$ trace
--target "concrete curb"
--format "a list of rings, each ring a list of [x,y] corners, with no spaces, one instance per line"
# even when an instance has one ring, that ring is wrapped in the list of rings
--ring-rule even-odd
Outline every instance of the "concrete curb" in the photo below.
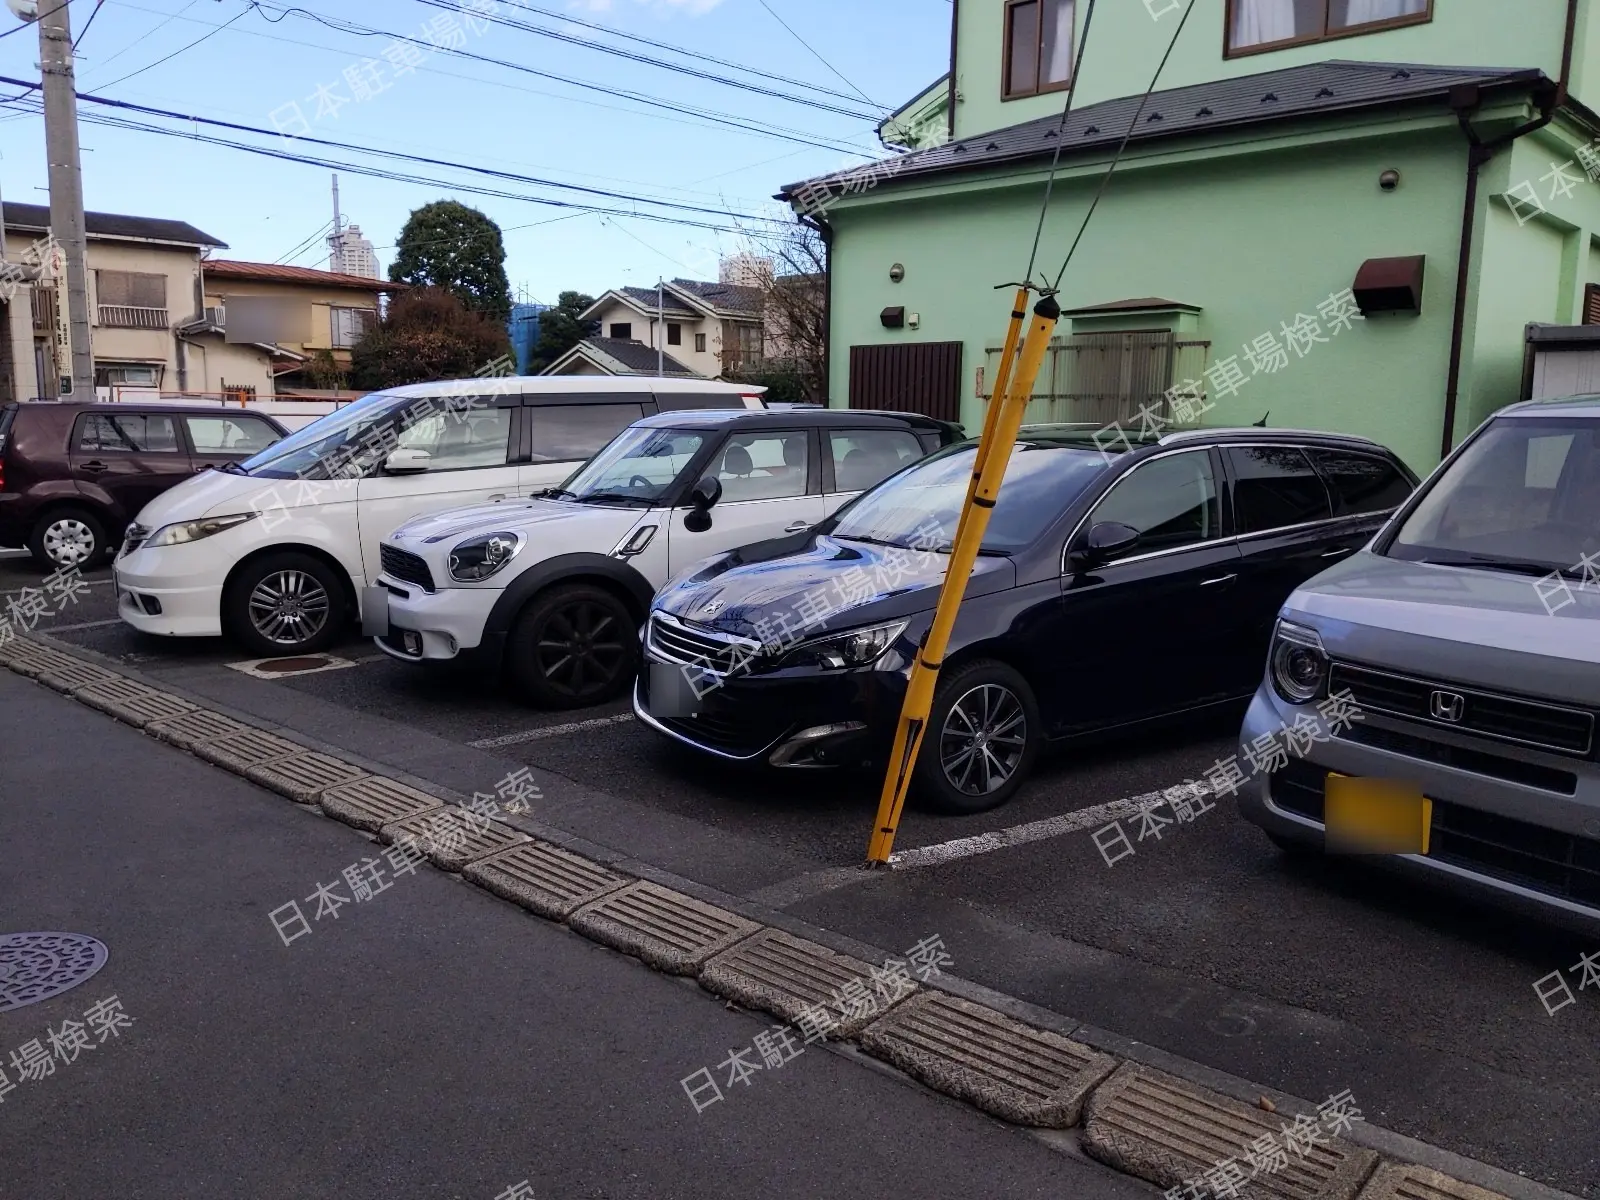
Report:
[[[1282,1117],[1316,1114],[1311,1104],[953,976],[942,975],[918,987],[916,994],[845,1036],[935,1090],[1019,1124],[1066,1129],[1084,1119],[1083,1147],[1099,1162],[1167,1187],[1218,1165],[1179,1151],[1151,1127],[1118,1129],[1113,1110],[1137,1081],[1156,1082],[1177,1097],[1163,1115],[1192,1121],[1196,1109],[1235,1122],[1261,1120],[1248,1101],[1269,1096]],[[780,937],[814,944],[813,952],[866,966],[895,957],[875,947],[734,897],[523,816],[468,848],[446,850],[426,845],[429,860],[507,900],[670,974],[697,976],[707,990],[789,1021],[798,1020],[793,990],[738,978],[737,956],[746,946]],[[290,794],[291,760],[313,759],[342,777],[311,792],[304,783],[292,797],[358,829],[379,830],[382,841],[417,832],[412,823],[459,809],[466,796],[302,735],[187,693],[41,633],[0,646],[0,665],[37,681],[54,669],[71,679],[70,659],[114,678],[150,689],[170,705],[191,705],[193,710],[138,724],[146,733],[237,775]],[[1386,1200],[1423,1195],[1451,1200],[1581,1200],[1571,1194],[1361,1121],[1344,1138],[1326,1189],[1247,1184],[1238,1195],[1311,1200]],[[1015,1044],[987,1064],[954,1058],[905,1035],[928,1010],[960,1015],[1013,1038]],[[571,905],[541,877],[530,883],[498,863],[535,850],[561,855],[564,865],[605,886]],[[414,811],[402,820],[376,825],[370,809],[338,799],[344,788],[385,788],[435,807]],[[1040,1095],[1036,1063],[1014,1057],[1015,1045],[1049,1046],[1067,1054],[1044,1079],[1061,1085]],[[996,1061],[1034,1074],[1028,1084],[1007,1094],[1006,1070],[993,1071]],[[1062,1068],[1080,1061],[1076,1075]]]

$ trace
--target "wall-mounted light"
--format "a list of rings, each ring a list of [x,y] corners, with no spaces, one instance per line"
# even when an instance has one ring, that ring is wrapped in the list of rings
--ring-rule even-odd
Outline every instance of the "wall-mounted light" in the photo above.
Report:
[[[895,263],[890,267],[889,276],[891,282],[898,283],[902,282],[905,276],[905,269],[902,263]]]
[[[1401,180],[1400,171],[1393,169],[1386,169],[1379,175],[1378,182],[1380,189],[1386,192],[1393,192],[1399,187]]]

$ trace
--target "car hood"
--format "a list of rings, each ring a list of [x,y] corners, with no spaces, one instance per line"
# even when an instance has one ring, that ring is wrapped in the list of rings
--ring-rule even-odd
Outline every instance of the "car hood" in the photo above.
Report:
[[[473,534],[503,531],[524,533],[534,545],[556,536],[578,548],[605,553],[650,510],[639,508],[625,508],[575,504],[541,499],[528,499],[455,508],[418,517],[396,529],[388,539],[414,548],[454,544],[459,538]]]
[[[1448,567],[1388,558],[1364,551],[1305,583],[1288,598],[1282,616],[1315,626],[1332,658],[1499,691],[1518,692],[1592,706],[1600,705],[1600,589],[1570,580],[1563,591],[1538,578],[1494,571]]]
[[[212,470],[208,470],[180,482],[150,501],[138,514],[137,522],[153,529],[170,523],[266,509],[283,504],[294,481],[268,479]]]
[[[798,552],[763,561],[743,562],[737,552],[708,562],[703,568],[674,581],[657,596],[655,607],[677,617],[735,634],[753,636],[759,628],[808,628],[819,632],[905,617],[934,609],[949,557],[818,535]],[[991,555],[978,558],[967,594],[968,598],[1013,587],[1016,573],[1009,558]]]

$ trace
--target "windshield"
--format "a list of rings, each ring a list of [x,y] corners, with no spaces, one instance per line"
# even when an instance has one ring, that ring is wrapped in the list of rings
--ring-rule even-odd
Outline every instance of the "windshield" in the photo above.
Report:
[[[623,431],[569,478],[562,487],[551,492],[555,498],[584,503],[616,503],[635,506],[655,505],[666,495],[706,442],[709,435],[705,431],[633,427]]]
[[[433,396],[404,395],[393,392],[376,392],[323,417],[244,462],[239,469],[252,476],[277,479],[312,479],[357,478],[370,473],[396,448],[424,450],[434,470],[506,464],[511,409],[497,407],[491,394],[445,391]]]
[[[1483,432],[1430,488],[1395,535],[1386,552],[1395,558],[1534,573],[1578,572],[1585,559],[1600,551],[1600,422],[1580,419],[1503,417]]]
[[[964,446],[914,465],[861,498],[842,515],[832,535],[911,548],[915,537],[919,548],[947,552],[954,537],[974,465],[976,447]],[[984,549],[1008,554],[1026,548],[1105,468],[1105,460],[1097,450],[1023,443],[1014,449],[983,543]],[[939,546],[926,546],[926,528],[931,520],[941,529],[943,541]]]

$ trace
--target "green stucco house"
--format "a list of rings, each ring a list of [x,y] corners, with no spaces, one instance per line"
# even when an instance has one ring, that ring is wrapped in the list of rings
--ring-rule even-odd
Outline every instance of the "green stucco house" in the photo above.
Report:
[[[856,170],[790,185],[781,194],[831,246],[829,376],[833,404],[923,411],[979,426],[1006,325],[1012,284],[1025,273],[1052,159],[1060,158],[1034,279],[1053,279],[1123,139],[1122,160],[1061,282],[1059,335],[1036,388],[1029,420],[1224,425],[1255,423],[1356,432],[1385,441],[1420,471],[1523,387],[1525,326],[1600,321],[1600,167],[1600,118],[1583,100],[1600,101],[1600,0],[1099,0],[1085,46],[1089,0],[953,0],[950,72],[885,122],[879,136],[908,151]],[[1170,46],[1171,54],[1149,99],[1144,94]]]

